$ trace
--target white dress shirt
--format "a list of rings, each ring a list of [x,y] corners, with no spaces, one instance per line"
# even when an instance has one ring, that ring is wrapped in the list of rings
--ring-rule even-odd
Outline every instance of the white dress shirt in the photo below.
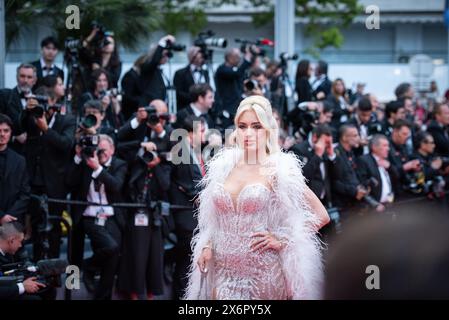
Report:
[[[21,295],[25,293],[25,289],[23,283],[21,282],[22,283],[17,283],[17,284],[19,291],[19,295]],[[0,255],[5,256],[5,254],[0,248]]]
[[[385,203],[389,202],[392,191],[391,181],[389,175],[389,173],[382,167],[378,165],[378,169],[381,177],[382,188],[380,201],[381,203]],[[379,159],[377,156],[373,155],[376,161],[376,163]]]

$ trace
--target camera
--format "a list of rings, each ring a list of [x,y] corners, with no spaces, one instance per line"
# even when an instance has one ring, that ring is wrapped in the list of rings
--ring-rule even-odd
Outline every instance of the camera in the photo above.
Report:
[[[300,57],[296,54],[290,55],[288,53],[284,52],[279,55],[280,62],[280,66],[284,71],[287,66],[288,61],[292,60],[294,61],[298,59]]]
[[[138,156],[139,160],[140,160],[146,165],[147,165],[151,162],[157,157],[158,157],[163,161],[171,161],[171,153],[169,152],[158,152],[160,153],[153,151],[145,151],[142,155]]]
[[[68,265],[67,261],[59,259],[48,259],[46,260],[41,260],[34,264],[27,262],[17,262],[0,266],[0,286],[2,282],[12,283],[19,283],[31,277],[36,277],[38,281],[48,286],[57,287],[59,283],[58,279],[61,274],[65,273],[66,269]],[[41,290],[46,290],[47,288]]]
[[[155,107],[150,105],[151,106],[145,107],[145,111],[148,113],[147,122],[148,125],[152,125],[153,126],[158,124],[160,120],[164,120],[168,121],[169,119],[169,115],[168,113],[158,114]]]
[[[251,48],[251,53],[254,55],[262,56],[262,57],[266,56],[266,50],[260,48],[261,46],[265,46],[274,47],[274,42],[270,40],[262,38],[255,41],[251,41],[249,40],[236,38],[235,41],[237,43],[241,43],[241,49],[240,47],[241,52],[245,52],[247,47],[250,46],[254,45],[258,47],[259,47],[260,51],[259,53],[254,51]]]
[[[197,39],[194,40],[194,45],[200,48],[201,52],[203,56],[206,61],[211,61],[212,59],[213,50],[210,48],[217,48],[222,49],[227,47],[227,38],[219,38],[215,37],[215,33],[209,29],[208,31],[199,33]]]
[[[82,150],[81,149],[81,154],[83,158],[92,158],[97,150],[98,150],[99,140],[99,136],[97,135],[86,135],[80,137],[77,143],[77,145],[81,146]]]
[[[259,83],[255,80],[254,80],[249,79],[245,81],[244,84],[245,91],[252,91],[256,89],[260,89]]]
[[[28,99],[33,99],[37,100],[38,104],[34,108],[28,109],[27,110],[31,115],[37,118],[39,118],[43,116],[46,111],[51,108],[60,108],[61,106],[60,104],[56,104],[52,106],[49,106],[48,101],[49,97],[44,95],[29,95],[25,98]]]
[[[86,116],[81,120],[80,126],[84,129],[89,129],[97,125],[97,120],[96,116],[90,114]]]
[[[115,97],[119,97],[120,95],[120,93],[118,89],[116,88],[112,88],[109,90],[104,90],[100,91],[100,95],[99,99],[101,100],[103,97],[108,96]]]
[[[173,51],[177,51],[178,52],[183,51],[187,48],[185,47],[187,46],[179,44],[171,42],[172,41],[167,40],[167,44],[165,49],[168,50],[167,56],[168,58],[172,58],[173,56]]]
[[[97,47],[102,48],[106,46],[111,43],[107,40],[107,37],[113,37],[114,35],[115,34],[111,31],[107,31],[105,27],[96,21],[92,21],[91,24],[91,29],[98,29],[98,30],[95,36],[92,40],[92,43]]]

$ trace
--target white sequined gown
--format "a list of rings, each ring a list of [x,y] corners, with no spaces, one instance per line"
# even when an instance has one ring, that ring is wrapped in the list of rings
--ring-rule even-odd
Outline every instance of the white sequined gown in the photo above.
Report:
[[[243,300],[266,299],[264,300],[287,299],[287,287],[278,252],[272,250],[251,252],[250,244],[255,239],[250,237],[253,233],[269,230],[267,212],[272,192],[262,183],[246,185],[234,201],[221,183],[217,185],[212,196],[214,204],[216,208],[217,220],[219,226],[214,243],[214,276],[211,284],[214,298],[221,300],[234,299]]]

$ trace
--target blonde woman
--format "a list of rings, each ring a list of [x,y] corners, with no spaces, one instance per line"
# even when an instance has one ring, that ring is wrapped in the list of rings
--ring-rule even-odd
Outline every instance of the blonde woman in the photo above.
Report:
[[[251,96],[241,102],[236,114],[234,137],[236,142],[235,147],[225,148],[208,163],[208,172],[202,181],[203,189],[199,196],[198,225],[197,232],[192,241],[193,255],[188,287],[186,293],[185,299],[317,299],[321,298],[322,274],[322,265],[320,251],[320,243],[316,236],[316,231],[329,222],[328,214],[318,199],[305,184],[301,169],[301,164],[295,156],[281,151],[278,144],[278,129],[269,101],[262,96]]]

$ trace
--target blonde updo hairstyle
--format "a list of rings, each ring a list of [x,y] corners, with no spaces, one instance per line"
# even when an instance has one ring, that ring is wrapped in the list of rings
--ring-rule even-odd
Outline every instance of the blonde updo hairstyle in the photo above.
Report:
[[[234,119],[235,129],[234,133],[234,137],[237,138],[238,122],[242,114],[246,111],[253,110],[262,126],[267,132],[266,151],[269,156],[281,150],[278,143],[279,135],[279,129],[276,121],[273,115],[271,104],[269,100],[262,96],[254,95],[255,96],[250,96],[242,100],[237,110],[236,115]]]

